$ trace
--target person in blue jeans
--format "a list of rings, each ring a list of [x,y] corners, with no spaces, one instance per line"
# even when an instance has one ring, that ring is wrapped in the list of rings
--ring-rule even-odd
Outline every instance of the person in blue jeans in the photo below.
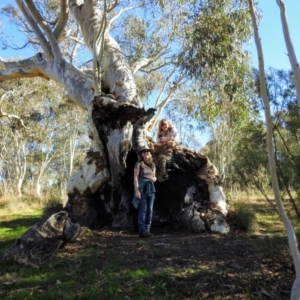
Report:
[[[152,221],[153,210],[153,206],[155,198],[155,190],[154,183],[156,180],[156,170],[155,165],[152,160],[152,150],[145,148],[138,152],[142,159],[136,163],[134,169],[134,177],[135,199],[138,204],[138,232],[140,238],[147,238],[152,236],[150,229]]]

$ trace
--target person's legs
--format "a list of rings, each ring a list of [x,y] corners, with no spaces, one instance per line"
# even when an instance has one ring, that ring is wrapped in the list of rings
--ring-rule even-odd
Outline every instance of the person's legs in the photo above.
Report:
[[[147,208],[147,198],[146,193],[142,192],[141,195],[140,204],[139,202],[138,220],[138,231],[139,235],[141,235],[145,234],[145,224]]]
[[[148,233],[150,232],[151,222],[152,224],[153,207],[155,196],[155,192],[154,194],[153,192],[151,196],[147,196],[147,210],[145,220],[145,229],[146,233]]]

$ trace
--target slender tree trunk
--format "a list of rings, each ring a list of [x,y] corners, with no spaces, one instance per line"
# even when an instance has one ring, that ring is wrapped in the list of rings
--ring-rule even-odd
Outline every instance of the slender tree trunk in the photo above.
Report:
[[[36,180],[35,193],[35,194],[37,197],[41,197],[41,180],[44,173],[47,167],[51,161],[53,157],[54,156],[49,157],[50,155],[50,154],[48,151],[44,160],[39,168]]]
[[[264,63],[263,52],[261,42],[259,37],[258,28],[256,20],[253,2],[252,0],[248,0],[251,15],[255,41],[256,45],[259,62],[260,91],[264,104],[265,115],[267,130],[267,147],[269,163],[269,167],[273,191],[278,211],[287,233],[289,244],[291,251],[294,263],[296,274],[296,278],[293,285],[291,293],[291,300],[300,300],[300,257],[297,240],[292,224],[288,217],[286,213],[281,199],[277,175],[276,171],[276,167],[274,155],[274,150],[272,138],[273,136],[273,124],[272,119],[267,92],[264,68]]]
[[[16,164],[17,184],[17,191],[18,197],[22,197],[22,188],[26,172],[27,165],[26,162],[26,155],[25,144],[22,140],[20,146],[19,143],[18,139],[15,134],[15,141],[18,145],[18,149],[16,153]]]
[[[285,41],[289,59],[291,67],[292,68],[295,80],[295,84],[297,96],[299,114],[300,116],[300,67],[298,62],[297,59],[292,41],[290,36],[287,18],[286,13],[286,8],[283,0],[276,0],[277,3],[280,9],[281,22],[282,26],[283,33]]]

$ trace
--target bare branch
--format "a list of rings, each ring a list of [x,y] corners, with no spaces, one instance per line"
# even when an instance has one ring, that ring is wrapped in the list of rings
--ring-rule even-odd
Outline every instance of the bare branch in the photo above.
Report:
[[[52,55],[51,50],[47,41],[43,33],[40,29],[36,22],[32,17],[26,6],[24,4],[22,0],[16,0],[16,2],[27,21],[28,22],[35,33],[41,44],[41,46],[43,49],[46,58],[51,59]]]
[[[112,5],[108,7],[107,11],[108,13],[112,11],[120,2],[120,0],[116,0]]]
[[[136,5],[138,6],[127,7],[123,9],[120,10],[115,16],[111,18],[107,25],[107,32],[109,32],[113,23],[114,22],[126,11],[130,10],[135,9],[142,6],[143,5]],[[112,10],[110,9],[108,9],[107,12],[108,13]]]
[[[175,71],[175,67],[173,70],[168,76],[165,81],[163,88],[162,88],[160,93],[158,97],[157,98],[155,105],[156,106],[158,106],[158,102],[159,103],[162,96],[162,94],[163,94],[170,79],[173,75]]]
[[[264,59],[262,46],[261,41],[259,34],[257,22],[255,14],[255,10],[253,0],[248,0],[248,3],[251,15],[254,38],[256,46],[258,59],[260,87],[260,93],[264,103],[265,109],[265,116],[267,131],[267,146],[269,166],[269,171],[276,205],[282,221],[285,227],[287,234],[290,248],[292,255],[293,260],[296,274],[296,278],[293,284],[291,292],[291,299],[299,299],[300,295],[300,255],[297,240],[293,226],[285,210],[281,197],[276,168],[275,160],[274,156],[273,137],[273,124],[268,95],[267,90],[266,78],[264,68]]]
[[[54,30],[54,35],[57,41],[61,41],[62,39],[66,24],[68,19],[69,9],[68,4],[68,0],[60,0],[60,14],[58,22]]]
[[[151,121],[150,126],[149,124],[148,130],[151,131],[154,127],[162,112],[164,107],[165,107],[168,102],[176,100],[183,100],[183,99],[175,97],[172,97],[173,92],[174,94],[174,89],[175,89],[184,83],[182,81],[184,77],[183,74],[177,81],[175,85],[176,85],[176,88],[174,87],[169,90],[167,95],[165,99],[161,101],[162,94],[163,94],[170,79],[174,73],[176,69],[177,68],[174,68],[165,81],[165,83],[157,99],[155,105],[156,110],[157,108],[157,112],[155,116]]]
[[[153,72],[157,71],[168,65],[172,65],[174,63],[170,62],[164,62],[166,63],[161,64],[158,66],[149,70],[142,69],[141,71],[145,72],[145,73],[149,74]],[[154,61],[151,60],[150,59],[148,64],[150,64]]]
[[[17,121],[17,127],[14,129],[17,130],[24,129],[26,133],[27,128],[24,124],[24,122],[20,116],[19,118],[19,116],[7,113],[2,110],[1,105],[0,107],[0,118],[5,117],[9,118],[10,119],[16,119]],[[13,94],[12,92],[8,92],[8,93],[3,94],[0,99],[0,104],[1,104],[5,97],[9,94]]]
[[[137,74],[135,73],[141,69],[141,68],[145,66],[149,63],[149,59],[145,58],[143,58],[133,63],[131,67],[133,75],[134,74]]]
[[[36,8],[32,0],[25,0],[26,3],[32,15],[36,21],[41,27],[44,31],[48,39],[51,46],[52,53],[57,61],[60,62],[62,61],[62,56],[60,50],[58,46],[58,43],[51,29],[47,23]]]
[[[83,41],[76,38],[72,36],[68,36],[67,34],[66,38],[73,41],[77,43],[77,44],[84,45],[84,42]]]

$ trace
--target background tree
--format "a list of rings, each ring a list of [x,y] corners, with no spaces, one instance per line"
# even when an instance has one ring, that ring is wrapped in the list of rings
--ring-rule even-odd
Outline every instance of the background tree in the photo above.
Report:
[[[236,141],[240,131],[240,127],[244,126],[256,111],[253,105],[253,86],[249,58],[244,48],[244,44],[251,38],[251,24],[247,5],[241,1],[221,1],[194,1],[190,10],[192,11],[187,25],[184,29],[186,38],[179,56],[179,64],[182,71],[195,82],[189,102],[182,103],[187,114],[196,119],[199,127],[208,127],[211,139],[209,146],[202,150],[212,158],[219,169],[222,179],[226,179],[227,188],[232,188],[232,178],[234,171],[231,166],[235,156]]]
[[[6,190],[21,196],[24,185],[28,194],[35,194],[40,197],[42,186],[50,186],[46,179],[45,172],[52,175],[49,180],[53,183],[58,181],[58,175],[66,182],[70,175],[70,171],[76,162],[78,166],[78,157],[81,153],[75,154],[62,149],[69,140],[79,149],[87,143],[87,138],[84,140],[84,134],[79,136],[74,136],[74,131],[85,132],[84,129],[85,116],[82,110],[71,109],[70,113],[67,109],[70,105],[66,97],[62,97],[63,90],[53,82],[49,83],[41,80],[35,80],[32,82],[26,82],[22,80],[6,82],[0,89],[2,93],[1,111],[16,117],[7,117],[3,116],[0,120],[1,131],[2,137],[1,141],[2,147],[2,159],[8,163],[3,164],[1,170],[7,176],[1,176],[2,180],[5,181]],[[55,162],[59,167],[50,166],[51,158],[55,158]],[[19,176],[13,170],[22,170]],[[63,172],[67,167],[67,173]],[[60,172],[54,172],[55,168]],[[19,149],[22,150],[22,156]]]

